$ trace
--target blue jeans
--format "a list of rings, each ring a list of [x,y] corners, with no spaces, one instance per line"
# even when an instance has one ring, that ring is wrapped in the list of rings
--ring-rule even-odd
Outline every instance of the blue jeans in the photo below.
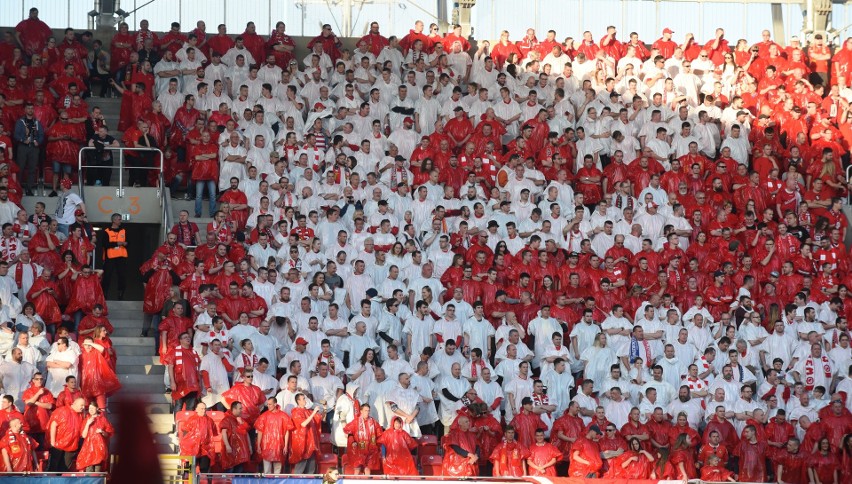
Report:
[[[70,225],[63,224],[59,223],[57,229],[58,232],[62,233],[67,237],[69,234],[69,229]]]
[[[195,195],[195,217],[202,217],[202,206],[204,190],[206,185],[209,198],[209,216],[211,217],[215,214],[216,208],[216,182],[213,180],[208,180],[204,181],[195,181],[196,192]]]

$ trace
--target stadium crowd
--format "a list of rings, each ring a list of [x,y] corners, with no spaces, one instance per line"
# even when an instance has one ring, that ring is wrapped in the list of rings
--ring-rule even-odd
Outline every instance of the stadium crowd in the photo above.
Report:
[[[108,46],[70,29],[58,40],[33,10],[0,45],[0,195],[1,299],[8,324],[0,329],[4,399],[1,449],[6,470],[29,470],[35,445],[50,447],[51,469],[101,465],[111,429],[104,415],[106,397],[117,390],[103,291],[88,265],[94,255],[84,206],[70,186],[81,175],[87,184],[110,184],[109,168],[76,173],[74,161],[80,146],[93,146],[91,165],[110,166],[111,127],[123,132],[123,145],[164,150],[166,183],[195,201],[194,217],[202,217],[205,192],[211,221],[202,234],[186,210],[142,270],[145,281],[143,336],[155,338],[174,405],[181,454],[196,456],[201,470],[315,473],[326,433],[349,472],[413,475],[435,463],[442,475],[617,477],[829,484],[852,472],[852,352],[848,327],[852,277],[843,209],[852,130],[852,38],[835,48],[819,33],[781,48],[765,30],[759,43],[729,42],[721,28],[703,44],[688,33],[680,45],[669,28],[649,46],[634,33],[622,42],[613,26],[596,42],[591,32],[560,42],[552,30],[540,41],[532,28],[516,43],[504,31],[498,42],[470,45],[458,26],[444,35],[419,21],[405,37],[383,37],[377,24],[349,51],[326,24],[301,59],[282,21],[264,38],[250,21],[241,35],[208,34],[202,21],[187,35],[176,22],[164,36],[122,23]],[[59,197],[55,218],[41,205],[31,217],[16,206],[43,174]],[[107,127],[92,95],[98,84],[101,96],[122,95],[119,126]],[[155,166],[149,151],[129,155],[129,164]],[[136,175],[131,182],[143,187],[156,181]],[[436,441],[440,457],[425,458]]]

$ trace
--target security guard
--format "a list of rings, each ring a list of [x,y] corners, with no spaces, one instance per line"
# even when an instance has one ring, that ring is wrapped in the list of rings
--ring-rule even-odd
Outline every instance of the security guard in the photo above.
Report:
[[[117,274],[118,300],[122,300],[126,286],[126,262],[128,257],[127,246],[126,233],[125,229],[121,227],[121,222],[122,218],[120,214],[114,213],[111,217],[111,226],[103,231],[104,260],[102,282],[102,288],[105,296],[108,295],[109,288],[113,274]]]

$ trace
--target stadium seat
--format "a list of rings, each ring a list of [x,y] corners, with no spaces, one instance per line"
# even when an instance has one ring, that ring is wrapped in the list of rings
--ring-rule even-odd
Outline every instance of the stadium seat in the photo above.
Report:
[[[437,437],[433,435],[424,435],[417,439],[418,445],[418,454],[422,456],[427,455],[437,455],[437,451],[438,441]]]
[[[339,467],[338,458],[337,454],[329,453],[321,453],[318,458],[318,474],[324,474],[329,468]]]
[[[438,455],[420,455],[420,464],[422,475],[427,476],[440,476],[442,473],[441,469],[442,463],[442,457]]]
[[[324,454],[333,453],[333,440],[331,434],[327,433],[322,433],[320,436],[320,452]]]
[[[190,417],[196,412],[189,410],[183,410],[177,412],[175,416],[175,427],[176,431],[178,431],[181,423]]]

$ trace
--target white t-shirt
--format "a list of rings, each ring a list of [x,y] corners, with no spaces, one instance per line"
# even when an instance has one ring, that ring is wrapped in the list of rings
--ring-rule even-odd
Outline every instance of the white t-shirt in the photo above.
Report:
[[[65,195],[64,195],[59,198],[57,208],[55,212],[55,217],[59,224],[66,225],[73,224],[76,220],[74,215],[78,205],[83,203],[82,199],[74,192],[69,192]]]

